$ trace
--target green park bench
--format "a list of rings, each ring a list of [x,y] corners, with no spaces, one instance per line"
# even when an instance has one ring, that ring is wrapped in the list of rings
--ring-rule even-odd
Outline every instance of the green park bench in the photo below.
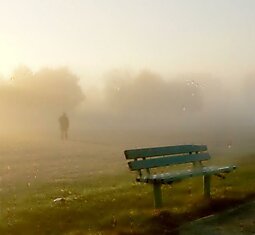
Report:
[[[179,145],[177,146],[172,146],[148,148],[125,150],[124,153],[131,171],[137,171],[138,175],[136,181],[145,183],[149,183],[153,185],[154,201],[155,208],[159,208],[162,207],[162,199],[161,184],[170,184],[192,177],[199,176],[203,176],[203,189],[205,198],[210,198],[211,175],[215,175],[225,179],[224,173],[228,173],[236,169],[236,165],[219,167],[217,166],[203,166],[202,161],[210,160],[210,156],[207,150],[207,145]],[[181,169],[169,171],[170,167],[175,165],[182,166],[189,164],[189,163],[193,163],[189,169]]]

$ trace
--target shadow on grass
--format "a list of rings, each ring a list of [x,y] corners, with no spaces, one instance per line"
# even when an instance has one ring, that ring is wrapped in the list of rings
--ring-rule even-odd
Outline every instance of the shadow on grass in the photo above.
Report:
[[[156,234],[169,235],[179,235],[178,227],[188,222],[207,216],[216,214],[230,209],[242,204],[246,203],[255,199],[255,193],[251,193],[242,198],[217,198],[209,200],[203,200],[198,204],[193,206],[190,211],[183,213],[172,213],[166,210],[162,210],[157,212],[151,217],[147,220],[143,226],[142,232],[136,232],[138,233],[130,232],[125,232],[121,231],[117,234],[122,235],[128,235],[132,234],[143,235],[152,235]]]

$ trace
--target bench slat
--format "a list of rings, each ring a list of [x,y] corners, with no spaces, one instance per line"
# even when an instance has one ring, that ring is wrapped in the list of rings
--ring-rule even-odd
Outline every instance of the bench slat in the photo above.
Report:
[[[124,152],[126,159],[133,159],[147,157],[152,157],[166,155],[180,154],[192,152],[199,152],[208,150],[206,145],[180,145],[178,146],[169,146],[153,148],[133,149],[129,150],[125,150]]]
[[[202,153],[198,154],[190,154],[186,155],[170,156],[159,157],[157,158],[152,158],[144,160],[133,161],[128,163],[131,170],[136,170],[152,168],[159,167],[176,164],[181,164],[194,162],[199,161],[208,160],[210,159],[210,155],[207,153]]]
[[[221,173],[229,173],[235,169],[236,169],[236,166],[229,166],[219,167],[214,166],[210,167],[204,167],[199,169],[185,170],[180,171],[176,172],[160,174],[144,176],[136,179],[140,182],[153,183],[157,183],[168,184],[173,182],[182,180],[186,178],[204,175],[211,175]]]

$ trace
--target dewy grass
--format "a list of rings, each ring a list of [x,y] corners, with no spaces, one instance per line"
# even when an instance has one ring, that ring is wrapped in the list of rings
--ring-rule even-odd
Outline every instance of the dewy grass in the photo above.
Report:
[[[70,148],[67,156],[63,150],[59,157],[48,157],[44,160],[42,159],[49,151],[42,152],[40,157],[35,154],[26,161],[25,155],[19,154],[24,158],[10,157],[5,159],[0,166],[1,179],[0,194],[0,234],[17,234],[21,235],[38,234],[147,234],[161,234],[165,231],[169,231],[186,222],[209,214],[215,213],[254,198],[255,193],[254,182],[255,173],[253,156],[242,157],[240,162],[237,162],[238,169],[224,180],[213,176],[212,187],[212,200],[208,201],[203,199],[202,192],[202,178],[198,177],[168,186],[163,186],[164,207],[163,211],[155,211],[153,205],[152,186],[136,183],[134,174],[130,173],[126,167],[124,158],[119,157],[115,159],[110,154],[105,166],[97,165],[95,160],[91,166],[90,156],[84,157],[76,153],[77,144],[74,148]],[[58,156],[58,151],[54,150],[51,156]],[[111,161],[116,162],[112,166]],[[74,156],[70,158],[72,152]]]
[[[1,199],[1,226],[0,230],[1,234],[20,232],[19,234],[33,234],[40,231],[44,234],[61,234],[64,232],[75,230],[86,231],[89,229],[94,231],[111,230],[131,227],[140,231],[143,226],[143,222],[147,227],[147,222],[152,217],[154,212],[153,208],[151,187],[130,182],[128,182],[130,176],[126,176],[126,182],[118,184],[118,176],[115,181],[111,178],[98,179],[86,185],[86,182],[53,184],[46,184],[38,185],[34,188],[22,188],[21,186],[8,192],[3,193]],[[201,203],[201,180],[197,179],[193,182],[185,182],[173,185],[172,187],[164,187],[163,191],[165,202],[165,210],[169,213],[176,216],[192,214],[196,217],[196,211],[204,212],[209,205],[205,203]],[[253,188],[249,187],[253,182],[251,176],[252,172],[247,168],[248,173],[243,169],[236,173],[232,180],[230,176],[227,180],[213,180],[212,195],[214,201],[225,199],[225,203],[231,199],[233,204],[235,199],[244,199],[255,192]],[[53,201],[57,198],[63,198],[63,201],[57,202]],[[97,183],[98,180],[103,180],[105,184]],[[195,207],[193,205],[199,202],[200,206]],[[213,210],[209,208],[207,213]],[[245,183],[241,181],[245,178]]]

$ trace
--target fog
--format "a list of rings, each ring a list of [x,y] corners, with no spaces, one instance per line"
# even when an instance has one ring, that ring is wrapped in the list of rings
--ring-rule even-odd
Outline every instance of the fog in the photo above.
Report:
[[[66,68],[60,68],[56,69],[44,68],[34,73],[27,67],[22,66],[14,71],[10,80],[7,81],[2,79],[0,85],[1,129],[5,132],[14,132],[23,131],[28,132],[45,129],[48,130],[54,126],[56,117],[60,113],[66,111],[70,111],[70,112],[84,100],[84,95],[82,90],[78,83],[78,78]]]
[[[86,86],[86,78],[77,76],[67,68],[43,68],[33,73],[28,67],[22,66],[15,70],[9,80],[0,79],[0,103],[1,109],[0,126],[3,134],[11,134],[20,133],[27,135],[49,135],[53,138],[59,138],[58,118],[64,111],[68,115],[71,123],[70,130],[71,139],[92,138],[102,140],[111,138],[116,143],[120,141],[133,144],[137,141],[141,144],[164,144],[201,143],[230,147],[235,146],[252,145],[255,134],[255,126],[253,106],[255,95],[253,91],[255,86],[255,75],[251,74],[229,84],[223,78],[215,77],[209,74],[186,74],[164,77],[158,73],[148,70],[135,73],[130,71],[116,70],[110,72],[101,79],[100,87]],[[81,87],[81,80],[85,81]]]
[[[253,117],[254,113],[252,107],[254,98],[253,89],[255,82],[254,76],[252,75],[241,78],[230,83],[219,77],[214,77],[209,74],[185,74],[168,77],[163,77],[158,74],[151,71],[141,71],[136,74],[126,71],[120,71],[116,70],[106,75],[104,81],[104,86],[100,93],[101,100],[98,100],[87,113],[87,121],[94,130],[119,131],[125,136],[127,141],[138,138],[141,144],[146,145],[149,137],[151,140],[151,145],[159,143],[166,144],[200,143],[209,144],[222,147],[228,149],[232,148],[251,147],[254,137],[254,129],[255,125]],[[94,92],[94,95],[100,92]],[[89,100],[87,104],[89,107]]]

